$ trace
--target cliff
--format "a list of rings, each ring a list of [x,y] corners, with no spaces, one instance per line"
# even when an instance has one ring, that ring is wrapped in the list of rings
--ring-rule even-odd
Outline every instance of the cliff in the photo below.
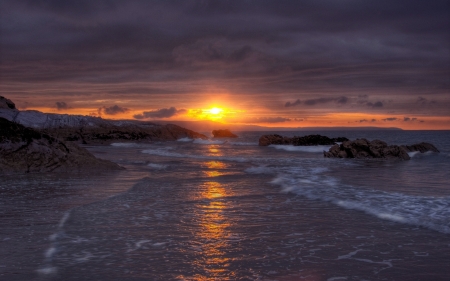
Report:
[[[65,172],[71,172],[76,171],[93,172],[101,170],[119,170],[123,168],[112,162],[96,158],[86,150],[74,144],[64,142],[49,135],[21,125],[0,117],[0,173],[15,173],[48,172],[54,171]]]

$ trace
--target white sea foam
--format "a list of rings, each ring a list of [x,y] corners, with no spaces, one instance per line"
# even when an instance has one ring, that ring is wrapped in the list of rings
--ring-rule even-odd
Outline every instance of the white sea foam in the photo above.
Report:
[[[408,152],[409,157],[411,157],[411,158],[415,156],[415,155],[419,153],[419,151],[414,151],[412,152]]]
[[[251,167],[244,170],[246,173],[253,174],[270,174],[276,172],[277,171],[272,168],[265,166],[260,166],[258,167]]]
[[[193,141],[193,139],[186,137],[185,138],[181,138],[176,141],[183,142],[189,142]]]
[[[218,145],[226,143],[227,141],[216,140],[206,139],[207,140],[201,139],[196,139],[192,142],[198,144],[200,144],[210,145],[214,144]]]
[[[425,227],[445,233],[450,233],[450,197],[436,197],[416,196],[355,187],[354,186],[341,184],[336,178],[330,177],[322,174],[326,169],[320,167],[309,169],[297,169],[283,168],[277,169],[278,174],[270,183],[281,186],[283,192],[292,192],[306,197],[311,199],[325,201],[347,209],[355,209],[385,220]],[[268,167],[261,167],[257,168],[250,168],[245,171],[249,173],[263,172]]]
[[[112,143],[109,145],[116,147],[136,147],[139,145],[136,143]]]
[[[317,153],[321,153],[324,151],[328,151],[331,146],[325,146],[321,145],[317,146],[302,146],[284,145],[271,145],[268,147],[272,147],[279,150],[283,150],[293,152],[302,152]]]
[[[152,163],[150,163],[146,166],[153,168],[153,169],[162,170],[167,168],[169,166],[167,165]]]
[[[259,144],[255,142],[256,143],[246,142],[227,142],[231,145],[242,146],[256,146]]]
[[[242,157],[234,157],[218,156],[196,155],[189,154],[185,154],[169,151],[166,150],[168,149],[147,149],[142,151],[142,153],[167,157],[184,158],[202,159],[213,160],[231,161],[240,162],[247,162],[249,159]]]

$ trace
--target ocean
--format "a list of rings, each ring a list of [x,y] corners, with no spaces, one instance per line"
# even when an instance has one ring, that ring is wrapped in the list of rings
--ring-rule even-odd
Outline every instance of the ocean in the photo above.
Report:
[[[424,141],[435,145],[441,153],[412,153],[409,161],[392,160],[332,159],[323,157],[323,150],[328,150],[329,146],[296,147],[292,146],[257,146],[260,135],[276,132],[237,132],[238,139],[202,140],[182,139],[170,142],[136,143],[116,143],[106,146],[86,146],[95,156],[113,161],[125,167],[125,171],[96,174],[27,174],[3,176],[0,185],[0,280],[296,280],[320,281],[357,280],[450,280],[450,131],[375,131],[278,132],[287,136],[317,134],[333,137],[380,139],[390,144],[412,144]]]

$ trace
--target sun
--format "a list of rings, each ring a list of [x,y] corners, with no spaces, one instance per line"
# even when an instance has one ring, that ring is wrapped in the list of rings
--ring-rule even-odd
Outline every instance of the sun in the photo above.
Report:
[[[214,107],[210,109],[209,112],[211,114],[217,115],[221,113],[222,111],[223,113],[223,109],[215,107]]]

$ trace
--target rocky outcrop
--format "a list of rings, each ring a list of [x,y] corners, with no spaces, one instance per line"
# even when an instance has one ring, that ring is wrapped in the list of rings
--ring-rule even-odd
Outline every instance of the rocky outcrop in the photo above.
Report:
[[[212,133],[215,139],[216,138],[237,138],[238,136],[232,133],[230,130],[226,129],[221,129],[217,130],[213,130]]]
[[[411,152],[418,151],[421,153],[427,152],[430,151],[435,152],[439,152],[439,150],[433,145],[429,143],[424,142],[420,142],[422,143],[411,145],[406,145],[400,146],[408,152]]]
[[[337,144],[330,148],[328,152],[324,151],[324,157],[333,158],[371,158],[394,159],[410,160],[409,152],[418,151],[422,152],[430,151],[439,152],[434,145],[427,143],[422,143],[409,146],[387,145],[385,141],[377,140],[369,141],[363,138],[352,141],[345,141],[339,145]]]
[[[94,172],[102,170],[119,170],[123,168],[112,162],[96,158],[86,150],[73,144],[62,141],[49,135],[7,120],[0,117],[0,173],[18,173],[41,172],[49,172],[53,171],[66,172],[80,171],[87,172]]]
[[[71,127],[53,128],[41,130],[44,132],[65,140],[86,144],[108,144],[112,142],[122,141],[157,141],[176,140],[182,138],[186,138],[197,139],[195,138],[207,139],[207,137],[196,132],[171,124],[164,125],[154,124],[136,124],[130,123],[126,125],[122,124],[121,126],[111,125],[95,127],[88,126],[75,128]]]
[[[77,115],[43,113],[35,110],[20,111],[16,109],[14,103],[5,98],[0,97],[0,117],[27,127],[33,128],[45,133],[67,141],[74,141],[79,143],[96,144],[105,144],[116,141],[146,141],[175,140],[186,137],[196,139],[194,138],[208,139],[205,135],[171,124],[164,125],[148,122],[128,120],[108,120],[97,117]]]
[[[2,96],[0,96],[0,109],[3,109],[16,110],[15,104],[10,100]]]
[[[264,135],[260,137],[259,142],[259,146],[267,146],[272,144],[281,145],[307,146],[324,145],[332,145],[337,142],[341,142],[349,140],[345,137],[331,138],[325,136],[317,135],[309,135],[301,137],[294,136],[293,138],[288,137],[284,137],[280,135],[274,134],[272,135]]]

